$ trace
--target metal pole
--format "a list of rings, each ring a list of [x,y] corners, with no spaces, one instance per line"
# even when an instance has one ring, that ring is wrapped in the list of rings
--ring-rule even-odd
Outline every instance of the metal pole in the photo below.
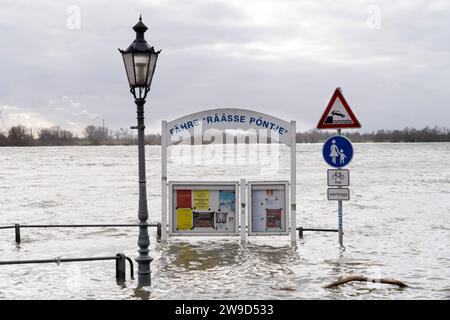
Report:
[[[296,202],[296,122],[291,120],[291,141],[290,145],[291,151],[291,160],[290,158],[291,166],[290,189],[291,193],[290,194],[291,209],[290,207],[291,215],[291,224],[290,222],[291,228],[290,232],[291,234],[291,242],[294,246],[296,243]]]
[[[139,251],[138,249],[139,255],[136,259],[138,266],[138,287],[150,286],[151,282],[151,277],[150,264],[152,259],[149,255],[149,247],[150,243],[148,231],[148,225],[147,221],[148,217],[146,186],[145,152],[145,148],[144,133],[145,129],[144,120],[144,109],[145,99],[136,99],[137,111],[138,148],[139,166],[139,209],[138,213],[139,221],[139,236],[138,241]]]
[[[342,248],[343,246],[343,205],[341,200],[339,200],[338,203],[338,227],[339,243]],[[337,135],[341,136],[341,129],[337,129]],[[337,187],[340,188],[342,187]]]
[[[161,215],[162,213],[161,220],[162,227],[161,232],[161,241],[167,241],[167,201],[168,203],[167,196],[167,121],[162,121],[161,128],[162,132],[161,133],[161,189]]]
[[[342,248],[343,246],[343,225],[342,208],[342,201],[338,201],[338,223],[339,243]]]
[[[299,227],[298,230],[299,239],[302,239],[303,237],[303,227]]]
[[[161,223],[157,223],[157,241],[159,242],[161,239]]]
[[[117,257],[116,262],[116,280],[119,282],[124,282],[126,279],[126,266],[125,262],[126,262],[124,254],[117,254],[116,257]]]
[[[15,224],[15,238],[16,244],[20,244],[21,242],[20,228],[20,224]]]

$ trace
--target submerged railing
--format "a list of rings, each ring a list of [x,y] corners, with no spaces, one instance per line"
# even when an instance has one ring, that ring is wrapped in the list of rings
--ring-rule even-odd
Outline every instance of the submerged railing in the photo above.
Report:
[[[307,228],[299,227],[295,229],[299,230],[298,231],[299,238],[302,239],[303,237],[303,233],[304,231],[321,232],[337,232],[340,230],[336,229],[329,229],[311,228]]]
[[[67,224],[53,225],[55,224],[49,225],[43,224],[27,225],[16,224],[8,226],[0,226],[0,230],[3,229],[15,229],[15,240],[16,244],[21,244],[21,229],[24,228],[96,228],[119,227],[139,227],[139,224]],[[161,238],[161,223],[157,223],[155,224],[148,224],[148,227],[157,227],[157,239],[160,240]]]
[[[43,224],[29,225],[13,224],[15,225],[4,226],[0,226],[0,230],[5,229],[15,229],[15,242],[19,245],[21,242],[21,229],[24,228],[96,228],[119,227],[139,227],[139,224],[73,224],[49,225]],[[299,238],[302,239],[304,231],[317,232],[338,232],[338,229],[309,228],[297,227]],[[156,223],[152,224],[148,224],[148,227],[157,227],[157,241],[161,240],[161,223]],[[245,227],[248,228],[248,226]]]
[[[62,258],[58,257],[53,259],[16,260],[4,261],[0,261],[0,266],[5,265],[31,264],[52,263],[61,264],[59,263],[74,262],[80,262],[97,261],[112,260],[116,260],[116,280],[123,283],[126,279],[126,265],[125,261],[128,261],[130,266],[130,278],[134,280],[134,268],[132,260],[128,257],[121,253],[119,253],[114,256],[93,257],[81,258]],[[57,225],[53,224],[39,224],[29,225],[13,224],[15,225],[4,226],[0,226],[0,230],[5,229],[15,229],[15,242],[20,245],[21,241],[21,229],[24,228],[97,228],[120,227],[139,227],[139,224],[61,224]],[[338,229],[331,229],[309,228],[297,227],[299,238],[303,238],[303,232],[307,231],[318,232],[338,232]],[[157,239],[161,241],[161,232],[162,228],[161,223],[154,223],[152,224],[148,224],[148,227],[157,227]]]
[[[60,263],[73,262],[103,261],[106,260],[116,260],[116,280],[122,282],[126,280],[126,265],[125,261],[128,261],[130,266],[130,278],[134,280],[134,268],[132,260],[128,257],[121,253],[119,253],[114,256],[95,257],[81,258],[62,258],[58,257],[53,259],[46,259],[24,260],[20,260],[0,261],[0,266],[3,265],[33,264],[54,263],[59,265]]]

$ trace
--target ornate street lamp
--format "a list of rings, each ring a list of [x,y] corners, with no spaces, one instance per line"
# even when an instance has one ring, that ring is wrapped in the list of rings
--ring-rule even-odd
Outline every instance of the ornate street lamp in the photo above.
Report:
[[[156,65],[156,62],[160,51],[155,51],[153,47],[150,47],[144,38],[144,34],[148,29],[142,21],[141,16],[138,23],[132,28],[136,33],[136,38],[126,50],[119,50],[122,55],[130,87],[130,91],[134,96],[137,107],[137,126],[131,128],[138,130],[139,177],[139,209],[138,213],[139,221],[139,236],[138,240],[139,250],[139,255],[136,259],[138,266],[138,286],[142,287],[151,285],[151,277],[150,264],[152,259],[149,255],[149,247],[150,243],[148,231],[148,216],[146,186],[145,153],[144,134],[145,127],[144,122],[144,109],[145,99],[150,89],[151,84]]]

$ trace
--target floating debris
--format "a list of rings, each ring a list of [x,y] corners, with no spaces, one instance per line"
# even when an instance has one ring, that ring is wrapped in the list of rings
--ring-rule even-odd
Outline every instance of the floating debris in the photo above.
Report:
[[[294,288],[290,287],[272,287],[270,288],[276,290],[289,291],[298,291]]]
[[[359,276],[348,276],[324,286],[324,288],[333,288],[349,282],[357,281],[362,282],[380,283],[396,285],[400,287],[400,288],[404,288],[408,287],[408,285],[401,281],[393,279],[386,279],[382,278],[378,279],[370,278],[363,276],[357,275]]]

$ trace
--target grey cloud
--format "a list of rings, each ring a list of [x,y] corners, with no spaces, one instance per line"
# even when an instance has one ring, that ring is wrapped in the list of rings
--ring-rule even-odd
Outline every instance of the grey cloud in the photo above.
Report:
[[[117,48],[126,48],[134,37],[131,29],[140,12],[150,29],[147,38],[152,45],[162,49],[149,99],[146,106],[149,129],[158,129],[160,119],[170,119],[191,112],[214,107],[242,107],[255,109],[289,119],[297,120],[302,131],[314,127],[335,87],[340,85],[366,130],[411,126],[446,125],[448,93],[444,84],[449,82],[449,7],[434,1],[376,1],[381,10],[381,30],[370,30],[366,27],[367,7],[372,1],[245,1],[245,6],[239,1],[76,1],[81,9],[81,30],[66,29],[67,8],[73,1],[4,1],[0,2],[0,37],[4,45],[0,51],[1,78],[0,83],[0,105],[23,106],[54,123],[78,122],[84,126],[98,114],[112,127],[126,127],[135,122],[134,104],[128,90],[123,64]],[[67,104],[56,110],[49,103],[66,96],[81,106],[76,113]],[[266,7],[268,12],[258,12]]]

